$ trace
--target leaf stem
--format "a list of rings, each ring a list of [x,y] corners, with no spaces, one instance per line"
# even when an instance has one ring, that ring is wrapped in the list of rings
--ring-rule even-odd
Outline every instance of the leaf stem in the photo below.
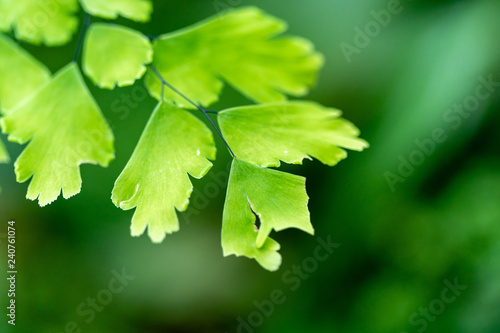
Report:
[[[77,62],[82,48],[85,37],[86,32],[91,23],[90,15],[87,13],[85,13],[84,20],[80,33],[78,43],[76,48],[74,57],[73,62]]]
[[[184,99],[191,104],[196,108],[203,113],[215,129],[228,149],[233,158],[237,158],[236,157],[222,133],[208,114],[210,113],[215,114],[219,113],[216,111],[206,111],[200,106],[194,102],[181,92],[165,80],[153,64],[151,68],[157,77],[158,77],[162,84],[161,100],[163,101],[164,86],[166,86]]]

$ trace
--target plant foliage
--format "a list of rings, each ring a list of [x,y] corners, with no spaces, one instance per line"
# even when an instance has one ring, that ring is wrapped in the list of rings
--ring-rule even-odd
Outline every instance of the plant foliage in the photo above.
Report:
[[[222,132],[237,156],[249,162],[265,167],[279,167],[281,161],[286,163],[301,164],[304,158],[313,157],[330,166],[334,165],[348,156],[344,148],[360,151],[368,146],[364,140],[358,138],[359,130],[350,122],[340,117],[341,113],[339,110],[324,107],[314,102],[300,102],[285,102],[239,107],[223,111],[219,115],[219,120]]]
[[[0,120],[0,124],[3,132],[9,134],[9,140],[21,144],[30,143],[15,162],[16,181],[23,182],[33,177],[28,189],[27,198],[34,200],[38,199],[40,206],[44,206],[54,201],[62,191],[64,198],[68,198],[80,192],[82,182],[78,166],[85,162],[107,166],[114,157],[113,140],[113,135],[98,106],[86,87],[77,65],[73,62],[56,74],[53,79],[46,84],[28,99],[15,108]]]
[[[214,160],[216,152],[212,132],[196,117],[190,113],[168,102],[160,102],[154,111],[130,160],[116,182],[113,190],[112,199],[115,205],[126,210],[136,208],[132,221],[131,233],[135,236],[141,235],[148,226],[149,237],[155,242],[160,242],[165,238],[165,234],[174,232],[179,230],[179,224],[176,212],[186,210],[193,187],[187,174],[199,179],[203,177],[213,165],[209,160]]]
[[[83,44],[82,68],[85,75],[98,87],[108,89],[130,85],[144,76],[149,93],[159,101],[128,163],[116,181],[112,193],[112,203],[124,210],[134,209],[131,230],[132,236],[139,236],[147,230],[152,242],[164,241],[165,235],[179,230],[178,212],[186,211],[193,188],[190,177],[201,178],[209,171],[217,155],[211,130],[193,113],[206,116],[222,138],[233,158],[222,222],[222,246],[224,254],[253,258],[266,269],[273,271],[280,266],[279,244],[269,236],[272,232],[294,227],[313,235],[314,230],[310,220],[305,178],[269,168],[280,166],[281,162],[299,164],[305,159],[315,158],[331,167],[347,156],[346,149],[361,151],[368,146],[354,125],[341,117],[340,111],[308,101],[288,101],[287,96],[303,97],[314,84],[323,59],[310,42],[302,38],[285,35],[287,24],[255,7],[236,9],[181,30],[163,34],[153,40],[132,28],[88,19],[89,15],[105,19],[115,19],[120,16],[139,22],[149,21],[153,6],[148,0],[81,0],[80,4],[86,13],[74,61],[53,75],[40,63],[5,35],[0,35],[0,105],[3,115],[0,124],[9,141],[28,145],[14,163],[17,181],[31,180],[26,197],[44,206],[57,199],[60,193],[67,198],[79,193],[82,185],[79,166],[85,162],[107,166],[114,157],[113,134],[84,81],[78,62],[80,49]],[[16,39],[51,46],[68,43],[77,26],[78,1],[0,0],[0,31],[13,31]],[[204,108],[219,100],[225,81],[257,104],[215,112],[221,131]],[[47,24],[39,25],[33,18],[41,13],[50,16]],[[0,163],[10,160],[0,140]]]
[[[142,22],[149,21],[153,9],[152,4],[149,0],[81,0],[81,4],[86,12],[94,16],[109,19],[115,19],[121,16],[135,21]]]
[[[249,98],[257,102],[272,102],[285,100],[285,94],[303,96],[315,82],[317,71],[323,62],[321,55],[315,52],[311,43],[301,38],[279,36],[288,29],[284,22],[269,15],[254,7],[232,10],[227,14],[210,19],[185,29],[160,36],[154,43],[154,65],[171,84],[203,106],[208,106],[218,100],[225,80]],[[147,84],[153,96],[160,100],[161,84],[152,72],[148,72]],[[187,109],[193,107],[180,96],[171,91],[166,91],[164,97]]]
[[[109,89],[113,89],[116,85],[121,86],[132,85],[136,79],[141,78],[146,71],[146,65],[152,61],[152,47],[150,41],[144,36],[135,30],[120,26],[100,23],[102,24],[93,24],[89,29],[84,49],[83,60],[83,67],[86,75],[99,87]]]
[[[35,44],[44,44],[48,46],[57,46],[69,42],[78,25],[78,20],[75,15],[78,9],[78,0],[0,0],[0,31],[6,32],[13,30],[17,39]]]
[[[272,230],[280,231],[289,228],[296,228],[314,235],[307,206],[308,198],[305,189],[305,178],[275,170],[260,167],[235,157],[232,165],[223,217],[222,240],[224,255],[241,255],[256,259],[264,268],[272,271],[277,269],[281,263],[281,257],[278,253],[280,246],[277,242],[268,237]]]
[[[48,69],[20,47],[7,36],[0,34],[0,67],[0,110],[4,113],[6,113],[24,99],[35,92],[39,87],[50,80],[50,73]]]

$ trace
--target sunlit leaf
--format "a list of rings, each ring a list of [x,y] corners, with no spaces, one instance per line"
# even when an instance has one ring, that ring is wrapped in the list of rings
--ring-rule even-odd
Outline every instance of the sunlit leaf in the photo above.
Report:
[[[317,72],[323,61],[322,56],[315,52],[311,43],[301,38],[279,36],[288,28],[284,22],[265,13],[254,7],[237,9],[182,30],[161,36],[154,44],[154,65],[168,82],[198,103],[206,106],[218,100],[223,84],[222,78],[248,97],[258,102],[273,102],[285,100],[285,94],[297,96],[306,94],[315,81]],[[147,84],[153,96],[160,100],[161,84],[151,71],[147,73]],[[165,91],[165,97],[183,107],[192,108],[186,101],[171,91]]]
[[[14,30],[16,38],[22,40],[35,44],[44,44],[48,46],[55,46],[64,44],[68,42],[76,29],[78,24],[78,19],[74,16],[78,9],[78,4],[77,0],[0,0],[0,30],[6,32],[12,29]]]
[[[152,46],[148,39],[140,33],[132,29],[121,26],[106,24],[94,24],[88,29],[85,45],[83,59],[83,65],[84,71],[92,80],[97,85],[102,88],[113,89],[115,85],[122,86],[131,85],[147,71],[145,65],[152,61]]]
[[[278,251],[280,247],[276,241],[268,237],[272,230],[280,231],[289,228],[297,228],[311,234],[314,233],[307,206],[308,200],[305,187],[305,178],[286,173],[256,166],[237,158],[233,161],[223,215],[222,244],[224,255],[227,256],[232,254],[255,258],[263,268],[273,271],[277,270],[281,263],[281,257]],[[256,221],[258,216],[260,227]]]
[[[172,233],[179,230],[179,224],[176,211],[186,211],[193,188],[188,174],[198,179],[204,176],[212,166],[208,159],[214,160],[216,153],[212,133],[200,120],[190,113],[167,102],[161,102],[154,111],[129,162],[117,180],[112,195],[112,199],[115,205],[125,210],[136,208],[132,221],[131,232],[133,236],[140,236],[148,227],[148,234],[152,241],[156,243],[161,242],[167,233]]]
[[[85,11],[91,15],[107,19],[115,19],[120,16],[139,22],[149,21],[153,8],[151,1],[147,0],[80,0],[81,4]]]
[[[346,152],[343,148],[360,151],[369,146],[367,142],[359,138],[359,130],[350,122],[342,118],[339,110],[324,107],[314,102],[287,102],[232,108],[219,113],[219,122],[223,133],[236,155],[249,162],[263,166],[280,166],[280,160],[289,163],[300,164],[304,158],[313,157],[328,165],[334,165],[347,156]]]
[[[16,105],[20,103],[50,79],[50,73],[47,68],[5,35],[0,34],[0,109],[1,113],[6,114]],[[0,139],[0,163],[10,163],[10,158],[6,149],[2,141]]]
[[[50,79],[50,73],[47,68],[5,35],[0,34],[0,110],[4,113],[6,113],[25,98],[29,96],[42,85]]]
[[[62,191],[64,198],[68,198],[80,192],[81,186],[80,165],[85,163],[98,164],[106,167],[114,157],[113,135],[99,108],[86,87],[80,72],[76,64],[72,63],[57,73],[53,79],[34,94],[31,98],[14,109],[1,119],[0,124],[4,132],[9,134],[9,140],[22,144],[31,142],[15,162],[16,177],[19,182],[24,182],[33,177],[28,188],[27,198],[34,200],[38,199],[40,206],[44,206],[56,200]]]

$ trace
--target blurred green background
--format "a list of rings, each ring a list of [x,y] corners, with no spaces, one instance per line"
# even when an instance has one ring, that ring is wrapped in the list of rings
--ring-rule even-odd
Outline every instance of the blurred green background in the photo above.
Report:
[[[24,198],[28,184],[16,184],[12,165],[0,165],[0,236],[5,237],[8,219],[17,221],[17,258],[18,264],[17,323],[14,332],[173,332],[425,332],[500,332],[500,85],[485,87],[482,80],[500,82],[500,3],[496,0],[464,1],[401,1],[402,12],[393,15],[385,26],[374,24],[376,15],[390,6],[391,1],[289,0],[219,0],[228,6],[256,5],[290,23],[290,33],[310,39],[327,60],[318,83],[307,98],[343,110],[346,118],[357,124],[372,147],[363,153],[350,153],[348,159],[332,169],[311,160],[300,166],[285,166],[281,169],[306,176],[315,238],[293,229],[274,235],[282,246],[283,263],[279,272],[269,273],[247,258],[221,257],[220,233],[225,187],[218,185],[226,179],[230,158],[219,139],[216,165],[204,180],[193,180],[195,190],[189,210],[181,215],[181,231],[166,238],[161,245],[153,245],[147,237],[131,238],[128,230],[133,212],[120,211],[109,201],[112,186],[131,154],[156,101],[142,96],[142,82],[127,88],[103,92],[88,82],[116,135],[116,159],[108,169],[82,165],[83,193],[69,200],[60,199],[43,210]],[[178,29],[218,13],[213,1],[154,1],[155,11],[151,22],[143,25],[124,20],[119,22],[154,35]],[[20,44],[55,72],[72,60],[77,38],[64,47],[48,48]],[[319,238],[341,244],[326,260],[309,267]],[[227,86],[220,102],[212,110],[250,103]],[[106,291],[117,271],[134,277],[115,295]],[[137,105],[119,109],[112,102],[135,95]],[[87,301],[98,296],[107,304],[92,311]],[[9,142],[8,151],[15,158],[24,148]],[[348,44],[357,49],[347,57],[340,47]],[[284,295],[271,306],[272,292],[278,290]],[[10,331],[3,310],[0,331]],[[6,272],[6,256],[1,256],[0,270]],[[357,35],[370,28],[368,39]],[[488,97],[475,98],[477,88]],[[6,290],[5,278],[0,278],[1,290]],[[439,142],[432,138],[436,131],[441,133]],[[6,306],[6,294],[2,291],[2,307]],[[5,254],[5,238],[0,239]]]

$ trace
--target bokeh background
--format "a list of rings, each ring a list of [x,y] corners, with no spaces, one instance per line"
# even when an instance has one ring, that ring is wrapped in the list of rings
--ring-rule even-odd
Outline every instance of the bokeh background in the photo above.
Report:
[[[402,12],[395,15],[357,51],[347,58],[340,45],[355,45],[356,28],[363,30],[374,21],[373,11],[387,10],[390,0],[303,0],[220,1],[227,6],[256,5],[290,23],[290,33],[309,38],[326,57],[326,65],[309,99],[343,110],[346,118],[357,124],[372,147],[363,153],[349,153],[349,158],[331,169],[316,161],[306,161],[303,166],[285,166],[281,169],[306,176],[312,219],[317,235],[313,237],[292,229],[274,235],[282,246],[283,263],[279,272],[269,273],[247,258],[221,257],[220,232],[225,189],[223,185],[231,159],[219,139],[216,165],[204,180],[193,180],[195,190],[189,210],[181,215],[181,231],[166,238],[161,245],[153,245],[147,237],[133,238],[128,234],[132,211],[124,212],[114,207],[109,198],[114,182],[130,156],[156,101],[142,96],[135,107],[117,109],[113,102],[125,96],[141,96],[142,82],[127,88],[103,92],[88,82],[116,135],[116,159],[109,168],[82,165],[83,191],[71,200],[59,200],[45,209],[25,199],[27,184],[16,184],[12,165],[0,165],[0,232],[5,236],[7,219],[17,220],[17,258],[18,262],[17,327],[8,327],[2,310],[1,332],[134,332],[354,332],[456,332],[477,333],[500,332],[500,88],[496,86],[474,106],[473,100],[482,78],[500,82],[500,3],[496,0],[401,1]],[[156,1],[152,22],[142,25],[123,20],[118,21],[152,35],[173,31],[217,13],[213,0],[195,1]],[[135,277],[91,318],[76,313],[80,306],[106,289],[113,276],[113,270]],[[55,72],[72,60],[76,38],[68,45],[56,49],[20,44]],[[319,237],[340,244],[328,258],[302,275],[292,271],[315,253]],[[227,86],[217,109],[250,103]],[[269,308],[272,290],[282,290],[285,300]],[[8,143],[9,154],[15,157],[22,151],[22,146]],[[447,138],[441,142],[428,143],[437,129]],[[5,278],[0,278],[2,307],[6,306]],[[471,112],[454,112],[465,103],[472,103]],[[6,255],[1,255],[0,272],[6,272]],[[420,165],[404,166],[411,156]],[[0,238],[2,253],[6,253],[5,238]],[[427,142],[427,154],[416,142]],[[454,295],[448,285],[460,284]]]

